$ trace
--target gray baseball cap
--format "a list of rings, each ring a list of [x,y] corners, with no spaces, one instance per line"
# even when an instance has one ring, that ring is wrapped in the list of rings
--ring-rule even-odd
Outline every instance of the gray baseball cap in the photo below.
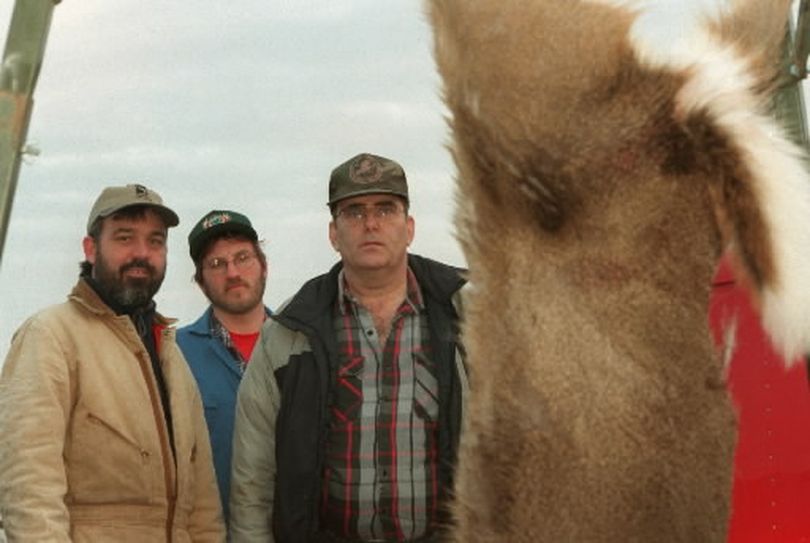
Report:
[[[105,188],[95,202],[88,217],[87,228],[88,235],[94,223],[99,219],[107,217],[126,207],[142,205],[151,207],[163,217],[167,227],[173,227],[179,225],[179,219],[176,213],[164,205],[161,197],[155,192],[140,184],[128,184],[124,186],[114,186]]]
[[[332,205],[341,200],[351,197],[369,194],[392,194],[403,197],[408,202],[408,190],[406,177],[403,169],[396,161],[368,153],[362,153],[337,166],[331,173],[329,184],[329,198],[328,205]]]

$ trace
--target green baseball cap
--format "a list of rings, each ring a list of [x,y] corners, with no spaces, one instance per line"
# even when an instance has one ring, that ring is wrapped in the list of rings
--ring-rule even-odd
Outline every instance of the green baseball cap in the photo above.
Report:
[[[393,160],[367,153],[362,153],[337,166],[331,173],[329,184],[329,198],[328,205],[332,205],[341,200],[351,197],[369,194],[392,194],[403,197],[408,202],[408,190],[406,177],[403,168]]]
[[[250,221],[245,215],[229,210],[212,210],[202,217],[193,228],[188,237],[190,255],[194,262],[198,260],[207,243],[214,238],[227,233],[234,233],[242,235],[253,241],[258,241],[258,236]]]
[[[113,186],[105,188],[97,198],[90,212],[87,223],[87,233],[89,234],[95,222],[100,219],[105,218],[127,207],[134,206],[149,206],[161,215],[167,227],[173,227],[179,225],[179,218],[175,212],[163,204],[162,198],[155,192],[140,184],[129,184],[122,186]]]

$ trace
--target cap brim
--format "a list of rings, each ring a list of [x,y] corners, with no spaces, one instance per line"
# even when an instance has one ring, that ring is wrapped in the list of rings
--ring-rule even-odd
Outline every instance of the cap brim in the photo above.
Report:
[[[353,192],[349,194],[339,196],[330,200],[326,205],[331,206],[346,199],[361,196],[379,194],[388,194],[397,196],[403,198],[407,201],[409,201],[408,195],[398,191],[379,189],[369,189],[371,190]]]
[[[179,225],[179,218],[177,214],[172,210],[167,207],[160,205],[152,205],[158,213],[162,216],[167,227],[175,227]]]
[[[189,251],[191,258],[196,261],[199,257],[202,250],[211,239],[221,236],[227,233],[234,233],[243,235],[253,241],[258,241],[258,235],[253,228],[243,224],[230,222],[232,223],[226,223],[218,224],[199,234],[193,245],[190,244]]]
[[[162,217],[167,228],[171,227],[175,227],[179,225],[179,217],[173,210],[161,204],[151,203],[137,203],[135,204],[128,204],[105,209],[98,213],[97,216],[88,223],[88,232],[91,227],[93,222],[100,219],[104,219],[126,208],[139,206],[151,208]]]

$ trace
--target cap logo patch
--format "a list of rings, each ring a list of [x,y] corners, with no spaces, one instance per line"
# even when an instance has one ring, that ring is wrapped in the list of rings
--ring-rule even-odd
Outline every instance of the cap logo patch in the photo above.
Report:
[[[372,157],[365,155],[352,163],[349,169],[349,176],[352,182],[360,184],[369,184],[378,182],[381,180],[383,172],[380,163]]]
[[[203,222],[202,225],[205,230],[217,225],[224,224],[228,223],[232,219],[229,213],[219,213],[206,218]]]
[[[141,198],[148,198],[148,189],[144,186],[139,184],[135,184],[134,186],[135,192],[136,197]]]

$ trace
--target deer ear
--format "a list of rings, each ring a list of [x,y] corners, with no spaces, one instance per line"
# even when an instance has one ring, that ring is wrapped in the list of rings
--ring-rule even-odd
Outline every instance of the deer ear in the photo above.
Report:
[[[726,164],[726,174],[711,191],[716,216],[725,241],[736,254],[736,260],[754,287],[761,311],[763,324],[777,348],[782,351],[786,360],[793,361],[800,355],[810,352],[810,290],[807,286],[807,279],[810,275],[810,179],[800,150],[789,141],[772,119],[764,116],[751,118],[739,123],[729,122],[730,144],[739,160],[738,164]]]
[[[711,134],[712,144],[701,143],[699,148],[708,153],[708,166],[717,170],[709,190],[723,242],[734,251],[739,270],[746,275],[759,300],[764,324],[775,344],[789,361],[810,350],[810,292],[805,283],[810,274],[810,180],[802,150],[791,142],[784,129],[771,116],[764,91],[773,80],[775,60],[767,56],[779,52],[771,45],[779,42],[785,31],[779,20],[769,23],[740,15],[736,11],[714,25],[715,34],[707,34],[701,44],[689,53],[690,61],[681,59],[685,81],[675,97],[675,113],[682,125],[702,135]],[[760,9],[754,2],[740,0],[736,8],[746,10]],[[769,31],[758,43],[770,44],[771,50],[755,45],[754,34]],[[763,2],[772,8],[783,1]],[[753,22],[747,29],[742,26],[742,21]]]

